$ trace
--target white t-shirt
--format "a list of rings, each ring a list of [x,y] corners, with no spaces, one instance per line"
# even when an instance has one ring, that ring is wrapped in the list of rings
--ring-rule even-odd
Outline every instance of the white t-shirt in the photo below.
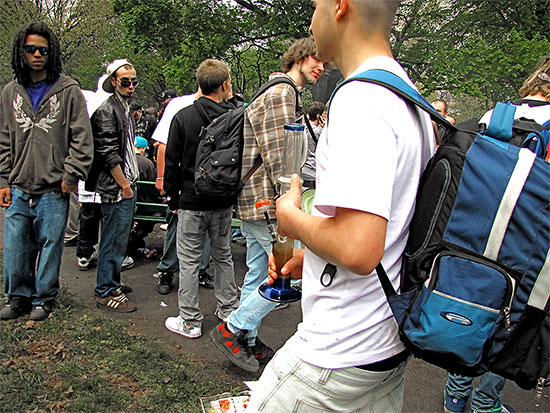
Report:
[[[516,110],[514,115],[514,119],[524,118],[533,120],[542,125],[550,119],[550,104],[543,104],[534,106],[530,106],[528,103],[524,103],[516,106]],[[486,112],[479,122],[481,124],[489,125],[493,110],[488,110],[490,111]]]
[[[170,101],[166,107],[160,120],[156,127],[154,132],[152,136],[152,139],[164,144],[167,144],[167,141],[172,120],[177,113],[182,109],[194,103],[195,98],[195,94],[190,94],[174,98]]]
[[[377,85],[357,81],[343,86],[334,97],[329,112],[329,119],[317,146],[317,186],[313,215],[330,217],[334,216],[336,207],[360,210],[381,216],[388,220],[384,257],[382,263],[394,285],[398,288],[401,259],[408,236],[408,227],[412,217],[419,180],[427,162],[435,150],[435,141],[432,124],[428,115],[408,104],[387,89]],[[357,275],[339,267],[331,285],[327,288],[321,285],[320,276],[327,262],[306,250],[303,272],[303,293],[302,300],[303,320],[291,340],[295,354],[306,362],[324,368],[343,368],[381,361],[402,351],[404,347],[398,337],[397,326],[375,272],[367,276]],[[389,57],[378,57],[366,60],[352,75],[371,69],[384,69],[396,74],[414,86],[398,63]],[[366,253],[358,249],[357,255]]]

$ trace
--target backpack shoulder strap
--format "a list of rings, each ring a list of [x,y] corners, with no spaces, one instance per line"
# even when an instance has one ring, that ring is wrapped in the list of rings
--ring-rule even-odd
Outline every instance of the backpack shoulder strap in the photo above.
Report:
[[[351,77],[340,83],[331,96],[331,101],[335,93],[344,85],[353,81],[361,81],[376,84],[386,88],[405,100],[415,105],[429,114],[432,120],[443,125],[447,128],[454,129],[457,128],[444,118],[440,113],[436,111],[426,99],[417,91],[398,76],[388,71],[379,69],[371,69],[363,72],[355,76]]]
[[[296,87],[294,83],[289,79],[285,77],[277,77],[262,85],[255,93],[251,99],[249,105],[254,101],[262,94],[267,91],[271,87],[281,83],[285,83],[291,85],[294,89],[296,93],[296,109],[298,113],[299,107],[299,92]],[[260,167],[263,162],[263,158],[259,154],[251,168],[247,173],[243,175],[239,184],[239,192],[244,185],[256,171]]]
[[[278,84],[283,83],[289,84],[295,90],[296,94],[296,109],[298,113],[299,107],[299,92],[296,86],[293,81],[287,78],[288,77],[279,76],[272,79],[265,83],[255,92],[250,101],[249,105],[256,100],[256,99],[270,88]]]

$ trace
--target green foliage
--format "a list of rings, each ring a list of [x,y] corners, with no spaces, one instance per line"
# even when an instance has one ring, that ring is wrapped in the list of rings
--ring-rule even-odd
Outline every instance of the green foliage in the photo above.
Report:
[[[312,10],[308,1],[298,0],[93,0],[1,0],[0,5],[0,85],[12,79],[10,60],[11,40],[16,29],[23,23],[34,20],[46,20],[59,35],[62,45],[65,72],[79,79],[83,88],[95,90],[98,77],[103,73],[108,62],[125,57],[135,64],[141,82],[135,96],[146,106],[154,104],[164,89],[176,88],[180,94],[195,92],[195,69],[206,57],[225,60],[231,66],[234,90],[248,97],[274,71],[279,70],[281,55],[295,38],[307,37]],[[479,108],[492,107],[496,101],[515,96],[521,83],[541,55],[550,53],[550,0],[405,0],[398,12],[392,32],[391,42],[393,53],[425,95],[450,97],[452,110],[459,97],[464,102],[474,98],[472,105]],[[321,82],[313,88],[313,96],[328,96],[338,77],[337,73],[327,81]],[[468,112],[461,109],[459,117]]]
[[[408,0],[404,2],[398,14],[393,32],[393,52],[426,95],[447,97],[451,102],[450,108],[460,120],[473,116],[480,116],[479,109],[483,111],[494,106],[499,101],[517,97],[517,91],[541,56],[550,53],[550,36],[547,30],[550,19],[550,0],[504,0],[496,2],[491,0],[455,0],[437,1]],[[471,110],[465,107],[464,101],[469,101]]]

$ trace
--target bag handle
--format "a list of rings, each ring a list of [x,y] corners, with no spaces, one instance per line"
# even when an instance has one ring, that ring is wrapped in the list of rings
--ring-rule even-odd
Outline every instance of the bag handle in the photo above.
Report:
[[[508,103],[498,102],[492,114],[488,127],[482,134],[501,141],[509,143],[512,136],[512,130],[516,108],[509,100]]]

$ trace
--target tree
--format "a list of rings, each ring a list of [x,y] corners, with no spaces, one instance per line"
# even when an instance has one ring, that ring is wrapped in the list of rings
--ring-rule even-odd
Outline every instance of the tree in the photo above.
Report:
[[[550,0],[502,0],[497,2],[489,0],[457,0],[433,1],[410,0],[403,3],[398,14],[393,34],[394,41],[393,46],[394,53],[426,95],[436,92],[458,97],[465,96],[477,98],[482,104],[471,105],[476,111],[461,110],[460,117],[479,116],[479,108],[488,109],[498,101],[516,97],[521,84],[541,56],[550,52],[550,36],[547,30],[550,19]]]

